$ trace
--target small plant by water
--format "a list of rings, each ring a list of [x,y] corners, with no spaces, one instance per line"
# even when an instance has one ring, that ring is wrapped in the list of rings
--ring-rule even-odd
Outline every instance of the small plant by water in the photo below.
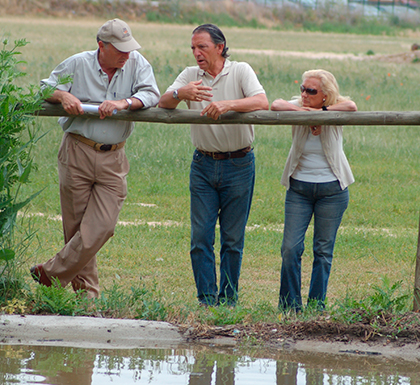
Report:
[[[381,286],[377,285],[373,285],[374,293],[369,295],[359,300],[352,298],[348,296],[342,301],[337,302],[331,309],[331,314],[334,320],[340,321],[350,324],[358,322],[369,324],[374,324],[380,318],[382,323],[391,324],[397,319],[391,316],[397,316],[405,312],[409,311],[410,295],[406,294],[401,294],[400,291],[402,285],[402,281],[391,283],[387,276],[381,276]]]

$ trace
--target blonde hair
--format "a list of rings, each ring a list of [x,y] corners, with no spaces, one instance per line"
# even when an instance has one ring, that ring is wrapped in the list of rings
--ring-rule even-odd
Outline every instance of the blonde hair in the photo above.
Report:
[[[304,72],[302,76],[302,82],[309,78],[317,78],[320,82],[321,90],[326,96],[324,103],[325,106],[329,106],[345,100],[349,100],[351,98],[340,95],[339,91],[339,87],[336,79],[333,74],[325,70],[320,69],[310,70]],[[301,100],[301,96],[299,99]]]

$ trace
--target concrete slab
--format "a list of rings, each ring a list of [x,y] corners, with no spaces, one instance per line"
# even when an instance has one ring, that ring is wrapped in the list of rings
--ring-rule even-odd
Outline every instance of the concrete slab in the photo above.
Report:
[[[115,319],[48,315],[38,316],[0,315],[0,344],[13,344],[63,346],[68,346],[88,348],[150,348],[155,347],[166,348],[179,346],[184,340],[177,327],[165,322],[161,322],[125,319]]]

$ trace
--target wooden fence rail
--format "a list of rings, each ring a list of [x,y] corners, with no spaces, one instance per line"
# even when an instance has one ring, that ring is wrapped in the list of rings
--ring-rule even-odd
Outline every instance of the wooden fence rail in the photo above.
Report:
[[[150,108],[148,109],[133,111],[121,111],[109,118],[119,120],[140,121],[171,124],[241,124],[245,123],[259,125],[321,125],[361,125],[365,126],[373,125],[377,126],[402,125],[416,125],[420,126],[420,111],[400,111],[396,112],[388,111],[339,112],[329,111],[306,111],[302,112],[288,111],[257,111],[244,113],[230,112],[223,115],[216,121],[210,118],[204,116],[200,116],[200,112],[195,110]],[[56,104],[44,103],[41,110],[36,113],[40,116],[68,116],[60,104]],[[83,117],[89,118],[94,117],[99,117],[99,113],[84,113]]]
[[[357,125],[369,126],[410,125],[420,126],[420,112],[414,111],[369,111],[357,112],[311,111],[299,112],[285,111],[257,111],[245,113],[228,112],[216,121],[205,116],[200,116],[200,112],[193,110],[149,108],[144,110],[130,111],[120,111],[108,119],[151,122],[170,124],[240,124],[245,123],[259,125]],[[414,286],[414,296],[413,311],[420,312],[420,220],[419,227]],[[59,104],[44,103],[41,110],[37,111],[37,116],[69,116]],[[87,118],[98,117],[99,113],[85,113],[82,117]]]

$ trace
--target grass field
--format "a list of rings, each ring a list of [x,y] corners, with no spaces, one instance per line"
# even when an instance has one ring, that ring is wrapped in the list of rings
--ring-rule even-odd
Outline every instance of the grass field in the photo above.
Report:
[[[402,292],[412,294],[419,217],[418,202],[420,191],[419,127],[351,126],[345,128],[345,150],[357,181],[350,187],[351,200],[338,235],[328,295],[330,304],[348,295],[357,298],[368,295],[385,275],[393,282],[403,280]],[[125,148],[132,167],[128,178],[129,192],[114,236],[98,254],[98,263],[102,288],[110,287],[114,281],[123,287],[144,283],[175,308],[195,306],[195,288],[189,260],[189,201],[188,178],[192,149],[188,125],[169,125],[150,123],[138,123]],[[297,94],[302,71],[313,68],[323,68],[335,73],[343,94],[351,96],[361,110],[379,111],[418,110],[420,68],[418,63],[368,60],[366,54],[370,49],[377,55],[388,55],[408,52],[418,36],[381,37],[226,28],[225,32],[232,60],[247,61],[253,66],[266,90],[270,102],[279,97],[287,99]],[[291,143],[290,126],[256,126],[255,148],[257,163],[257,178],[251,215],[249,220],[240,286],[240,302],[248,307],[265,302],[277,306],[285,190],[279,181]],[[0,35],[13,39],[26,38],[31,42],[22,52],[26,61],[27,83],[38,83],[62,60],[74,53],[95,48],[97,30],[104,20],[9,19],[0,19]],[[32,184],[24,190],[26,194],[45,189],[29,208],[34,226],[38,229],[39,244],[35,243],[25,266],[46,261],[63,246],[62,240],[56,157],[62,134],[55,118],[43,118],[38,120],[42,132],[49,132],[37,145],[35,159],[39,169],[32,174]],[[133,34],[142,46],[141,53],[152,63],[162,94],[184,67],[196,64],[189,48],[192,26],[183,26],[131,23]],[[311,269],[311,229],[308,234],[303,262],[303,294],[307,293]],[[354,54],[355,59],[311,57],[310,53]]]

